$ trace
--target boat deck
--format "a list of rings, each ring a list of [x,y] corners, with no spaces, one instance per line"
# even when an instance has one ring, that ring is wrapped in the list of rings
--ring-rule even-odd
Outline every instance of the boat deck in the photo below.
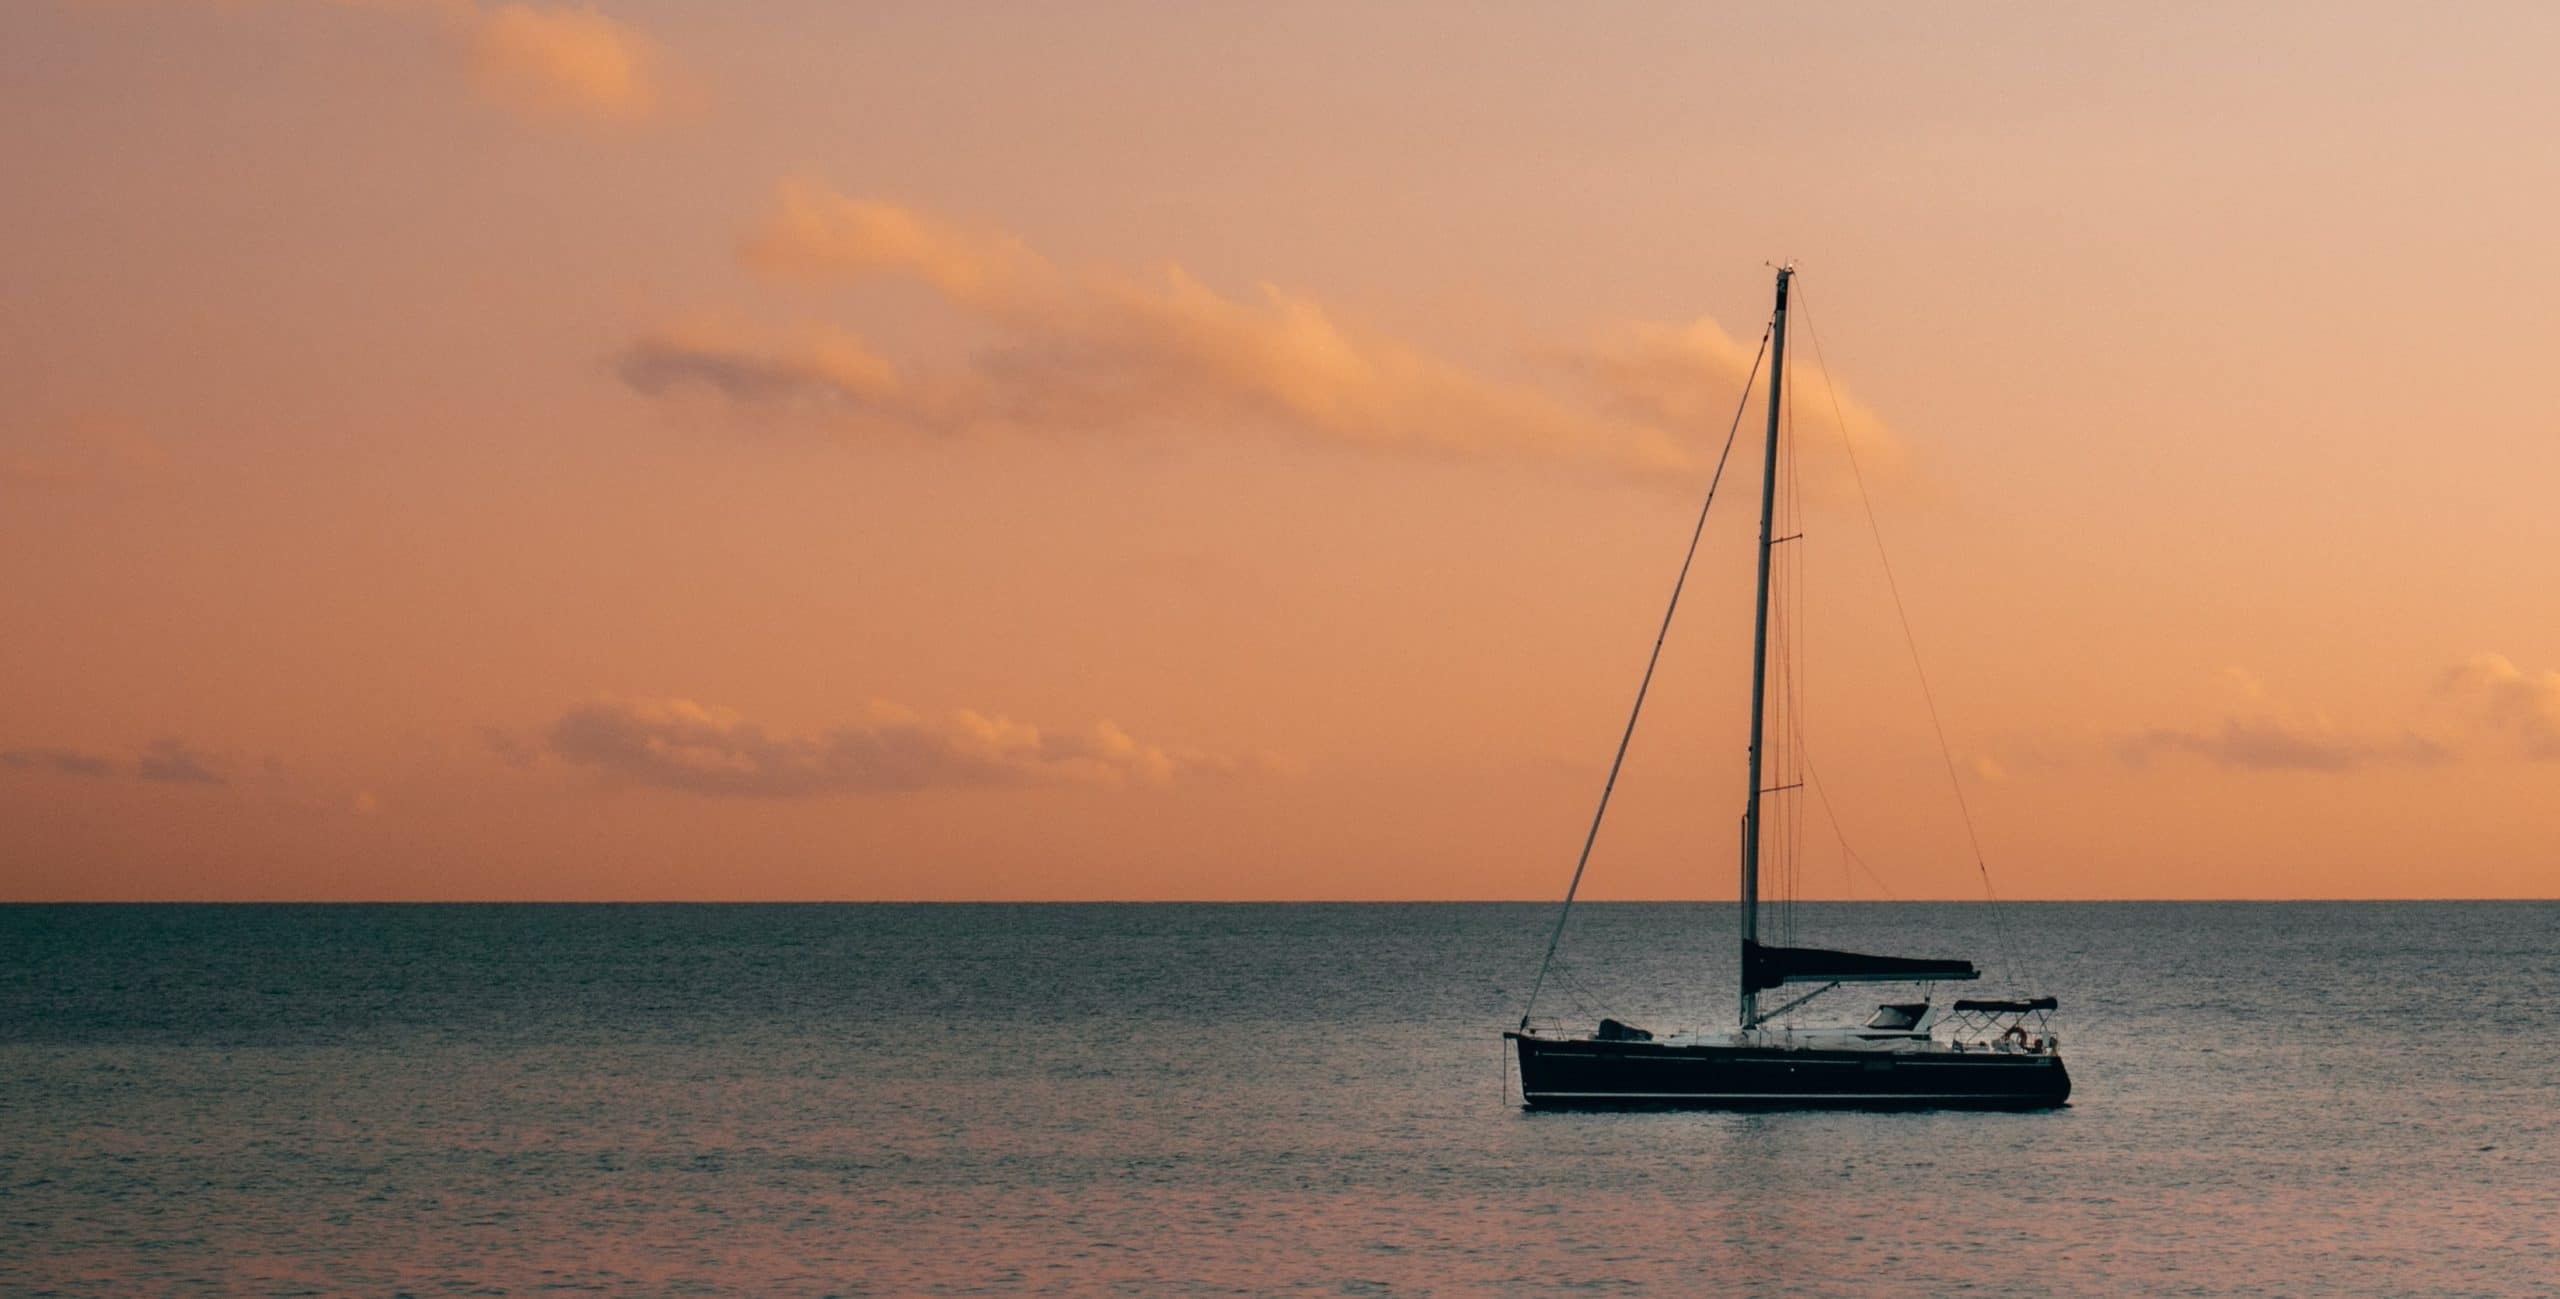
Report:
[[[2066,1103],[2071,1081],[2058,1053],[1914,1039],[1868,1042],[1802,1040],[1814,1035],[1756,1031],[1719,1041],[1705,1039],[1632,1041],[1506,1033],[1517,1048],[1524,1099],[1538,1107],[1645,1106],[1748,1106],[2044,1108]]]

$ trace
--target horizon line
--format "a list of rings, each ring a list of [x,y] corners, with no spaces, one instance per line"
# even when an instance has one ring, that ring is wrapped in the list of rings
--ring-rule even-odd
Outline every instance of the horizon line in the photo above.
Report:
[[[255,898],[175,897],[163,898],[0,898],[0,907],[59,906],[927,906],[1413,906],[1418,905],[1561,906],[1559,899],[1547,898],[1046,898],[507,898],[485,897],[429,898]],[[2087,905],[2222,904],[2265,905],[2339,903],[2380,905],[2454,903],[2506,904],[2560,902],[2560,896],[2294,897],[2192,897],[1799,899],[1792,905]],[[1658,905],[1738,906],[1737,899],[1625,898],[1576,901],[1575,906]]]

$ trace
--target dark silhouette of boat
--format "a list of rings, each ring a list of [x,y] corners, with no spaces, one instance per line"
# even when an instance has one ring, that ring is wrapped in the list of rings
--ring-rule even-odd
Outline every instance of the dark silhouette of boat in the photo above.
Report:
[[[1980,977],[1972,961],[1876,955],[1760,942],[1762,795],[1795,790],[1797,784],[1764,790],[1763,740],[1769,704],[1772,552],[1798,536],[1776,536],[1790,267],[1776,271],[1776,302],[1763,350],[1769,365],[1767,436],[1762,479],[1747,792],[1740,849],[1740,1014],[1733,1028],[1661,1036],[1608,1017],[1586,1034],[1534,1030],[1530,1018],[1546,980],[1662,647],[1659,635],[1596,814],[1518,1028],[1503,1035],[1516,1047],[1521,1093],[1530,1107],[1788,1107],[2037,1109],[2064,1105],[2072,1089],[2049,1018],[2057,1003],[2051,996],[1933,1002],[1931,985]],[[1778,1020],[1825,993],[1850,982],[1918,984],[1918,998],[1884,1003],[1862,1024],[1806,1028]],[[1808,983],[1816,987],[1772,1009],[1763,1009],[1761,994]],[[1690,566],[1685,560],[1670,603],[1674,612]]]

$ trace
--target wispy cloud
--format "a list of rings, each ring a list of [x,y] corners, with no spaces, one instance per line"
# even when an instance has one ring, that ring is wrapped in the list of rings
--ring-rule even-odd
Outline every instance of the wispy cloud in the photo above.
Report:
[[[102,778],[116,774],[119,764],[113,758],[67,749],[41,748],[0,751],[0,765],[13,769],[47,772],[54,774],[91,778]]]
[[[2337,772],[2388,766],[2423,766],[2499,756],[2494,749],[2540,761],[2560,761],[2560,671],[2525,672],[2503,655],[2483,651],[2437,673],[2434,692],[2438,704],[2418,720],[2424,729],[2366,730],[2343,726],[2322,712],[2287,712],[2272,704],[2268,683],[2243,667],[2225,667],[2215,679],[2238,703],[2217,725],[2195,728],[2158,727],[2119,737],[2111,744],[2116,757],[2137,767],[2166,756],[2199,759],[2224,767],[2247,770]]]
[[[92,779],[123,778],[147,782],[219,786],[230,783],[213,761],[180,739],[166,738],[155,741],[131,760],[83,750],[54,747],[0,751],[0,768]]]
[[[854,722],[811,734],[777,734],[726,709],[678,698],[599,701],[570,710],[548,728],[549,751],[616,782],[720,796],[780,799],[1055,783],[1113,786],[1164,783],[1184,776],[1232,771],[1240,764],[1175,753],[1137,740],[1107,721],[1067,730],[1046,729],[965,710],[934,719],[879,701]]]
[[[1702,319],[1683,325],[1633,321],[1608,330],[1593,342],[1554,349],[1551,360],[1580,375],[1603,409],[1615,411],[1653,427],[1708,433],[1728,423],[1752,367],[1757,340],[1731,334],[1712,320]],[[1861,473],[1897,473],[1910,465],[1909,448],[1870,407],[1826,380],[1801,341],[1789,351],[1792,426],[1815,442],[1814,459],[1801,463],[1818,475],[1837,476],[1840,468],[1826,457],[1843,439],[1856,453]]]
[[[1078,290],[1053,266],[1012,235],[990,231],[972,231],[900,205],[838,194],[815,182],[799,178],[780,185],[769,213],[740,243],[740,258],[751,268],[774,279],[850,283],[889,273],[915,276],[953,299],[1007,314],[1046,313],[1065,306]]]
[[[544,746],[541,740],[523,735],[508,728],[496,726],[483,726],[478,729],[478,735],[487,748],[507,766],[521,770],[532,767],[543,756]]]
[[[637,122],[655,115],[666,101],[664,63],[653,40],[591,6],[541,6],[511,3],[484,7],[465,5],[456,10],[467,29],[471,70],[482,95],[510,109],[535,117],[562,117],[605,123]]]
[[[440,25],[450,53],[484,99],[524,118],[617,126],[658,117],[675,97],[670,63],[657,43],[644,32],[605,13],[594,4],[484,3],[480,0],[280,0],[285,3],[371,11],[404,17],[424,30]],[[242,11],[256,8],[255,0],[166,0]]]
[[[2159,728],[2139,733],[2120,743],[2119,753],[2137,766],[2163,755],[2189,756],[2227,767],[2252,770],[2337,772],[2384,765],[2431,765],[2449,760],[2454,755],[2446,746],[2408,731],[2393,735],[2365,735],[2341,730],[2324,719],[2292,723],[2275,717],[2226,717],[2217,728],[2194,730]]]
[[[2538,760],[2560,760],[2560,671],[2525,672],[2504,656],[2483,651],[2442,673],[2438,681],[2439,692],[2467,705],[2475,717],[2518,742],[2526,755]]]
[[[223,785],[229,781],[210,764],[207,758],[177,739],[162,739],[149,746],[135,763],[134,772],[139,780],[165,783]]]
[[[1244,296],[1225,294],[1170,264],[1145,272],[1064,269],[1005,232],[973,229],[906,207],[794,181],[781,186],[768,213],[740,243],[740,261],[761,277],[807,285],[858,286],[895,278],[922,285],[992,341],[970,353],[886,360],[845,332],[653,331],[615,359],[625,383],[655,397],[695,388],[747,407],[823,406],[851,429],[1081,431],[1262,429],[1361,447],[1573,462],[1642,473],[1694,472],[1732,408],[1752,361],[1753,345],[1705,319],[1686,326],[1628,326],[1587,342],[1538,348],[1516,377],[1495,377],[1357,321],[1312,298],[1266,283]],[[1900,459],[1883,425],[1854,401],[1842,402],[1842,422],[1878,467]],[[1820,428],[1834,418],[1829,402],[1807,403],[1798,420]]]
[[[757,330],[718,319],[666,327],[636,341],[614,358],[615,372],[632,389],[653,396],[669,396],[697,386],[728,400],[747,405],[853,410],[896,399],[902,389],[895,369],[852,335],[819,324],[787,330]]]

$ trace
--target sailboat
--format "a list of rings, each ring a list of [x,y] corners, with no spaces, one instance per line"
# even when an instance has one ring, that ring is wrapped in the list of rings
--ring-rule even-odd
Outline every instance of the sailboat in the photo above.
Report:
[[[1516,1049],[1522,1099],[1534,1108],[1642,1107],[2049,1108],[2066,1103],[2072,1086],[2048,1017],[2058,1004],[2051,996],[1934,999],[1935,984],[1977,980],[1981,971],[1969,960],[1882,955],[1762,942],[1763,794],[1764,756],[1770,706],[1772,550],[1794,537],[1773,536],[1778,519],[1790,266],[1776,272],[1775,305],[1767,336],[1768,416],[1761,488],[1748,762],[1739,862],[1739,1016],[1734,1028],[1659,1035],[1610,1017],[1581,1032],[1532,1029],[1532,1015],[1600,826],[1596,816],[1519,1027],[1503,1035]],[[1917,984],[1914,992],[1883,1003],[1864,1022],[1806,1027],[1781,1018],[1844,984]],[[1663,641],[1658,635],[1634,712],[1639,715]],[[1803,985],[1813,988],[1771,1008],[1761,998]],[[1607,786],[1613,788],[1628,745],[1622,738]]]

